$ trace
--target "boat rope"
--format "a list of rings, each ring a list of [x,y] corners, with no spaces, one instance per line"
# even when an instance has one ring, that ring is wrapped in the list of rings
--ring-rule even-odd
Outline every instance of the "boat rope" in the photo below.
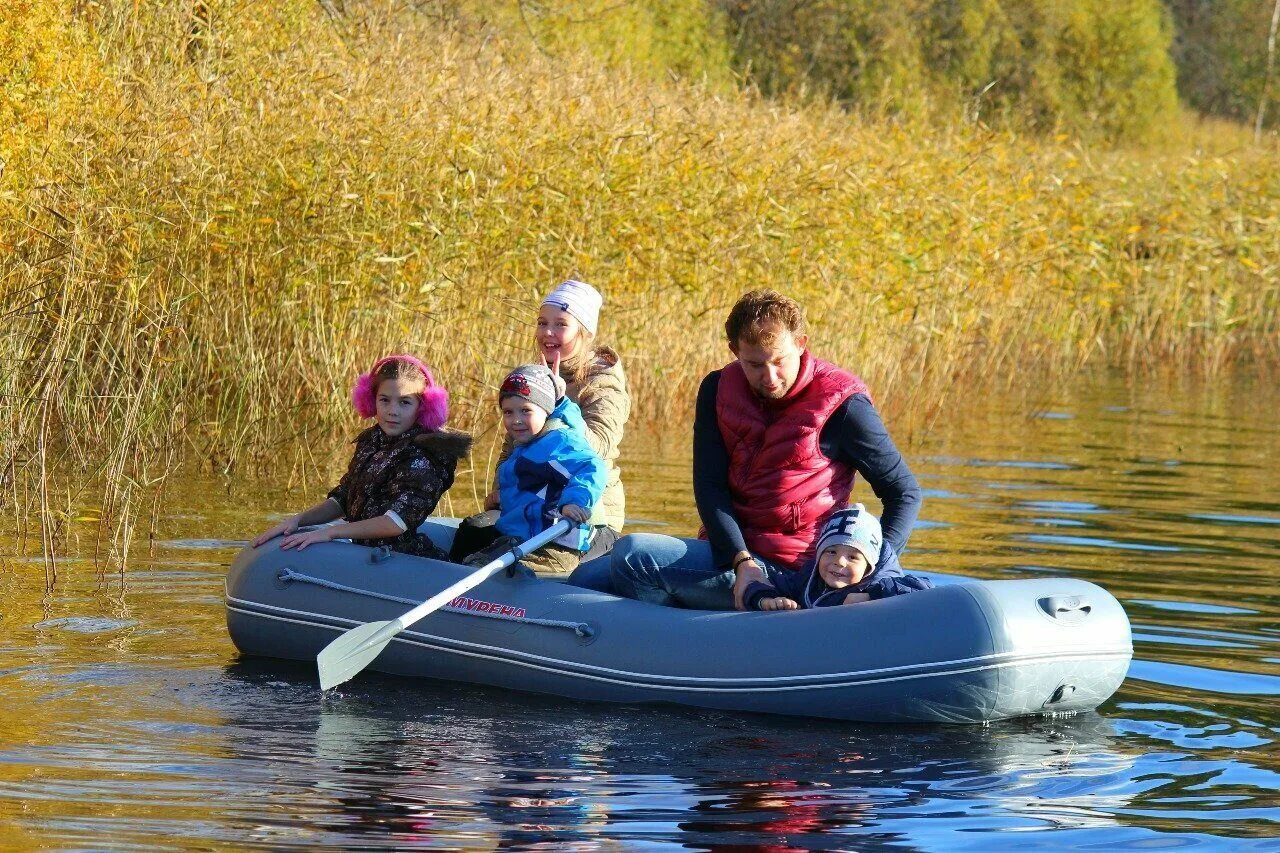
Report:
[[[571,629],[580,637],[590,637],[595,633],[588,623],[530,617],[484,611],[478,611],[446,604],[441,610],[453,613],[547,627]],[[295,581],[312,584],[337,591],[353,593],[383,600],[414,606],[422,603],[421,601],[385,593],[350,586],[326,579],[307,575],[285,567],[277,574],[277,578],[284,583]]]

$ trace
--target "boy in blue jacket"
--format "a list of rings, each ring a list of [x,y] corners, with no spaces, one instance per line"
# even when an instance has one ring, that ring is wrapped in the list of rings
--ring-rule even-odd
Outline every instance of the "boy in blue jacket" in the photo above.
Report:
[[[499,516],[491,534],[491,544],[467,556],[462,562],[481,566],[516,543],[526,541],[563,516],[578,523],[570,532],[522,559],[522,563],[540,573],[567,574],[577,567],[594,534],[593,515],[599,515],[598,509],[608,478],[606,466],[590,447],[585,436],[585,426],[578,405],[565,397],[552,371],[543,365],[528,364],[516,368],[502,381],[498,401],[504,428],[513,440],[513,451],[498,467]]]
[[[788,610],[856,603],[884,598],[933,587],[928,580],[904,573],[892,545],[883,541],[879,520],[860,504],[834,513],[823,527],[816,550],[816,560],[779,580],[776,586],[760,582],[749,585],[744,593],[744,602],[748,610]]]

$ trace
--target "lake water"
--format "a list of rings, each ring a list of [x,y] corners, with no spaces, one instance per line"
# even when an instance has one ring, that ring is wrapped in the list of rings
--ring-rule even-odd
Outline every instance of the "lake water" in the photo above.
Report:
[[[925,508],[905,561],[911,568],[988,578],[1070,575],[1101,583],[1123,602],[1133,623],[1136,657],[1125,685],[1095,714],[967,727],[854,725],[671,708],[602,706],[364,674],[335,696],[321,697],[311,668],[238,658],[225,632],[222,590],[224,571],[241,542],[280,511],[311,503],[322,490],[277,489],[262,483],[205,479],[170,490],[153,548],[136,551],[125,574],[93,561],[95,527],[82,524],[47,596],[40,557],[1,557],[0,725],[0,847],[30,849],[530,847],[683,847],[1021,849],[1051,846],[1280,849],[1280,596],[1280,391],[1264,380],[1234,379],[1197,383],[1121,379],[1102,374],[1039,390],[957,400],[928,432],[896,434],[927,491]],[[624,451],[634,529],[687,534],[692,529],[686,437],[634,431]]]

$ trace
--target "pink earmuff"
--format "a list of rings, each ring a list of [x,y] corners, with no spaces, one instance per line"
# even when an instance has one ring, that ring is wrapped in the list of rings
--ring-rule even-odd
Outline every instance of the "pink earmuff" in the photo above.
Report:
[[[355,409],[361,418],[373,417],[376,413],[376,376],[379,369],[387,363],[398,360],[412,364],[422,371],[426,383],[417,417],[416,423],[427,430],[436,431],[441,429],[447,420],[448,408],[448,395],[445,389],[437,385],[429,368],[413,355],[397,354],[380,359],[368,373],[361,374],[352,388],[351,397]]]

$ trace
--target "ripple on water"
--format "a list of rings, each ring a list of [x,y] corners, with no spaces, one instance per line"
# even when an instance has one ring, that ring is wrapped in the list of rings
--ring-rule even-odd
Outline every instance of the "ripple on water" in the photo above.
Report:
[[[973,468],[997,468],[1056,471],[1080,471],[1085,470],[1085,466],[1077,464],[1050,460],[1017,460],[934,456],[928,457],[928,461],[939,465],[958,466]]]
[[[212,539],[171,539],[167,540],[157,540],[156,545],[160,547],[166,547],[183,550],[224,550],[233,549],[238,550],[248,545],[248,540]]]
[[[43,630],[61,630],[84,634],[95,634],[108,633],[139,625],[137,620],[124,620],[99,617],[62,617],[42,621],[35,624],[33,628]]]
[[[1181,748],[1200,750],[1229,749],[1245,749],[1266,746],[1273,742],[1272,732],[1257,722],[1248,720],[1235,720],[1213,710],[1174,703],[1154,702],[1143,703],[1119,702],[1117,708],[1135,716],[1114,720],[1118,732],[1136,734]],[[1264,787],[1279,777],[1270,771],[1261,770],[1250,775],[1250,785]]]
[[[1276,517],[1249,515],[1239,515],[1204,513],[1193,513],[1186,516],[1187,518],[1212,521],[1230,525],[1252,525],[1271,526],[1280,525],[1280,517]]]
[[[1181,632],[1168,634],[1158,633],[1160,626],[1152,626],[1146,629],[1152,633],[1141,632],[1147,626],[1133,625],[1132,641],[1136,643],[1140,642],[1170,645],[1193,646],[1209,648],[1226,648],[1249,649],[1257,648],[1256,644],[1233,642],[1228,640],[1190,636],[1185,636]]]
[[[1213,553],[1215,549],[1187,546],[1180,546],[1132,540],[1126,541],[1101,537],[1090,537],[1059,534],[1033,534],[1028,533],[1012,535],[1013,539],[1041,544],[1063,545],[1088,548],[1102,548],[1116,550],[1175,553],[1179,552],[1202,553]]]
[[[1245,608],[1201,602],[1159,600],[1143,599],[1127,599],[1125,604],[1135,604],[1162,610],[1196,613],[1233,615],[1255,614],[1259,611]]]
[[[1221,670],[1205,667],[1156,661],[1134,659],[1127,674],[1129,678],[1211,693],[1258,696],[1280,695],[1280,677],[1256,673]]]
[[[1021,500],[1014,503],[1015,508],[1025,509],[1037,512],[1053,512],[1069,514],[1111,514],[1114,510],[1100,506],[1094,503],[1077,501],[1047,500]]]
[[[1025,520],[1029,523],[1043,526],[1080,528],[1090,526],[1089,522],[1084,521],[1077,519],[1070,519],[1043,517],[1032,517]]]

